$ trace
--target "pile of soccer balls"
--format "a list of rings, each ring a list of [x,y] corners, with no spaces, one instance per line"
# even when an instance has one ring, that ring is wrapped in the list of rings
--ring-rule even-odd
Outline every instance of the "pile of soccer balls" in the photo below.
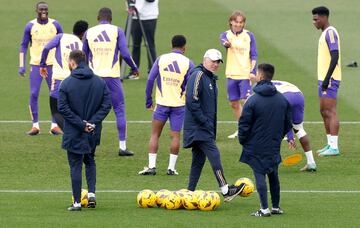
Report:
[[[156,206],[167,209],[172,210],[183,208],[190,210],[194,210],[199,209],[203,211],[210,211],[214,210],[219,207],[221,202],[219,194],[213,191],[207,191],[197,190],[193,192],[186,189],[182,189],[178,191],[171,191],[164,189],[160,190],[155,193],[152,190],[146,189],[138,193],[137,198],[137,203],[139,207],[144,208],[151,208]],[[241,178],[236,181],[235,185],[239,185],[245,182],[246,186],[240,196],[245,197],[249,196],[254,190],[254,184],[250,179],[246,178]]]

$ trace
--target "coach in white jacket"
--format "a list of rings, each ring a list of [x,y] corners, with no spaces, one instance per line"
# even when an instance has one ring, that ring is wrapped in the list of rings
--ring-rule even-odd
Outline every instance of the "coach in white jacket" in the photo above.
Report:
[[[143,23],[144,30],[150,52],[152,61],[148,55],[148,72],[151,69],[153,62],[156,58],[155,41],[155,33],[158,15],[159,15],[159,5],[158,7],[159,0],[135,0],[135,7],[138,11],[139,19],[135,13],[133,13],[133,22],[131,28],[132,41],[133,43],[132,57],[137,66],[140,66],[140,57],[142,37],[143,35],[141,31],[139,20]]]

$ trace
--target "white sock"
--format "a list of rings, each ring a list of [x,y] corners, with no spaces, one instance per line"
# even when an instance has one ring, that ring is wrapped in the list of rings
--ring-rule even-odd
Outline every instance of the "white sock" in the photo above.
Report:
[[[58,127],[57,123],[53,123],[52,121],[51,125],[51,129],[52,129],[56,127]]]
[[[91,197],[95,197],[95,193],[89,192],[88,193],[88,198]]]
[[[334,149],[338,149],[338,136],[334,135],[330,136],[331,140],[330,139],[331,142],[330,147]]]
[[[149,164],[148,168],[155,168],[156,166],[156,162],[157,154],[155,153],[149,153]]]
[[[119,148],[122,150],[126,150],[127,146],[126,148],[126,141],[125,140],[123,141],[119,141]]]
[[[266,214],[270,213],[270,212],[269,208],[265,208],[267,209],[259,209],[263,212],[262,213]]]
[[[81,203],[74,202],[73,205],[75,207],[81,207]]]
[[[315,164],[314,158],[313,155],[312,150],[306,152],[305,153],[307,160],[307,164]]]
[[[177,162],[178,155],[170,154],[169,163],[168,169],[175,170],[176,160]]]
[[[40,129],[39,124],[39,122],[35,122],[34,124],[33,122],[33,127],[38,128],[36,129]]]
[[[330,145],[331,143],[331,135],[329,134],[327,134],[327,145]]]
[[[221,191],[223,195],[227,194],[229,189],[228,186],[228,184],[225,184],[227,185],[221,186]]]

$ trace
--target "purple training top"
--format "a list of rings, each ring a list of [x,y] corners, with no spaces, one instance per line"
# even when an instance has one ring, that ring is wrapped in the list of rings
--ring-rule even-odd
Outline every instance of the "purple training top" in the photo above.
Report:
[[[325,39],[327,43],[329,50],[330,51],[339,50],[338,38],[337,34],[334,30],[330,29],[329,28],[326,32],[325,37]],[[330,35],[330,31],[332,32],[334,40],[332,41],[334,42],[331,42]]]

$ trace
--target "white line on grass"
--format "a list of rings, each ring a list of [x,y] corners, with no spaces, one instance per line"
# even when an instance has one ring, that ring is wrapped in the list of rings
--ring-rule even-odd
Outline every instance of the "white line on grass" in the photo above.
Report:
[[[344,193],[359,194],[360,190],[281,190],[281,193],[333,193]],[[0,189],[0,193],[69,193],[72,191],[66,190],[26,190],[6,189]],[[100,193],[137,193],[141,191],[142,190],[98,190],[95,192]],[[157,191],[156,189],[155,192]]]
[[[32,121],[24,120],[0,120],[0,123],[32,123]],[[132,124],[136,124],[151,123],[151,121],[147,120],[128,120],[127,123]],[[360,121],[340,121],[340,124],[360,124]],[[217,123],[222,124],[234,124],[238,122],[236,121],[217,121]],[[305,124],[323,124],[323,122],[321,121],[304,121]],[[115,121],[105,121],[102,123],[111,124],[115,123]],[[45,123],[49,123],[52,121],[40,121],[38,122]]]

